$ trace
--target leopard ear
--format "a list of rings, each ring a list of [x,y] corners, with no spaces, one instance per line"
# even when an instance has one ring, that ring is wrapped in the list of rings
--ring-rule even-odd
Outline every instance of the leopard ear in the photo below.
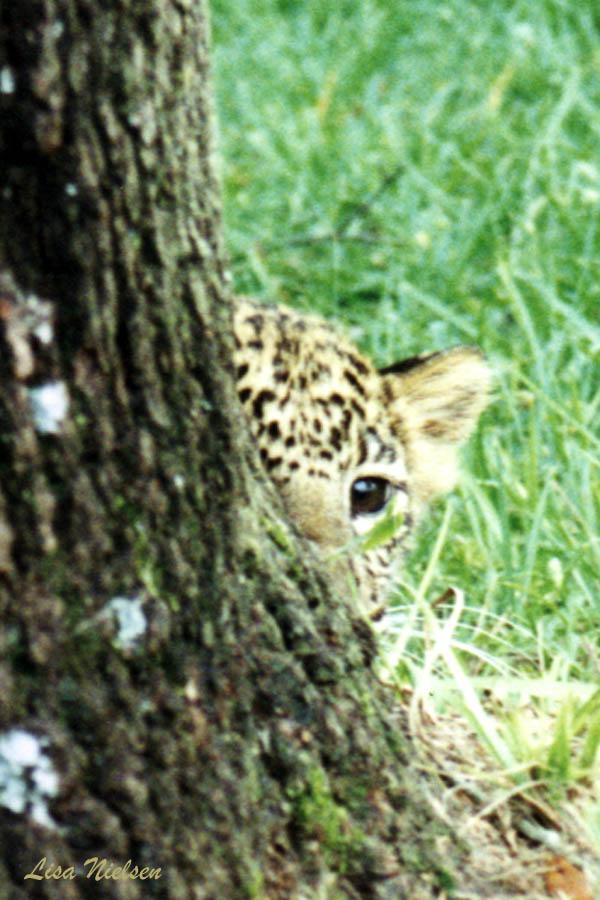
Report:
[[[472,347],[457,347],[450,350],[421,357],[413,357],[380,370],[383,380],[384,397],[394,425],[406,448],[408,467],[416,493],[424,500],[454,487],[457,475],[457,448],[471,434],[481,413],[488,403],[491,380],[490,370],[480,351]]]

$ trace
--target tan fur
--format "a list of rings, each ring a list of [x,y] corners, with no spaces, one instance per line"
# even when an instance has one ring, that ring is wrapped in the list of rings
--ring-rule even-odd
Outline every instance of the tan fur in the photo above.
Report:
[[[489,368],[478,348],[457,347],[424,359],[422,364],[404,374],[383,376],[390,388],[393,398],[389,413],[396,419],[396,427],[403,437],[414,490],[423,501],[454,488],[458,475],[457,447],[469,437],[488,402],[491,378]]]
[[[302,315],[284,307],[265,307],[241,298],[234,311],[235,357],[238,392],[264,464],[298,529],[327,557],[367,531],[389,511],[403,514],[404,524],[385,545],[348,561],[358,586],[361,611],[373,617],[381,611],[395,566],[426,500],[452,487],[457,477],[457,447],[469,436],[487,402],[490,380],[489,370],[478,349],[463,347],[401,363],[379,372],[354,347],[320,318]],[[381,484],[390,494],[387,504],[375,512],[357,511],[356,490]]]

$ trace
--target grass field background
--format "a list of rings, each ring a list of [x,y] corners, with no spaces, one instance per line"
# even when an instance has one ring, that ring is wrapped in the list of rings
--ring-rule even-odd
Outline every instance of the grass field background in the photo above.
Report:
[[[341,322],[364,351],[382,365],[415,353],[465,343],[481,345],[495,369],[495,399],[464,456],[465,477],[455,497],[436,506],[410,560],[398,602],[404,610],[415,593],[428,604],[453,584],[464,590],[466,609],[452,635],[458,660],[476,684],[513,685],[516,693],[563,697],[557,725],[541,753],[559,782],[591,773],[600,736],[598,702],[582,707],[579,688],[599,682],[600,662],[600,7],[591,1],[545,0],[479,2],[412,0],[325,3],[295,0],[218,0],[213,5],[215,65],[228,246],[237,290],[322,313]],[[410,678],[427,644],[425,613],[406,645],[404,671]],[[447,532],[423,590],[423,579],[444,515]],[[518,727],[516,743],[528,741],[525,729]],[[574,751],[578,740],[586,746],[586,758]]]

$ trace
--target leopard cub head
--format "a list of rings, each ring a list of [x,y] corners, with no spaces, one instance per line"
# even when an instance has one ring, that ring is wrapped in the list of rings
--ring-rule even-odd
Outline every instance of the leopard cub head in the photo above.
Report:
[[[461,347],[405,360],[379,371],[350,344],[321,319],[296,313],[283,307],[266,307],[241,299],[235,311],[237,389],[265,468],[280,492],[287,511],[303,535],[315,545],[344,591],[348,586],[346,573],[351,572],[350,595],[357,595],[360,612],[374,619],[381,615],[389,588],[411,532],[431,498],[454,487],[458,471],[458,447],[468,438],[488,400],[491,372],[477,348]],[[358,539],[391,513],[400,525],[386,541],[363,553]]]

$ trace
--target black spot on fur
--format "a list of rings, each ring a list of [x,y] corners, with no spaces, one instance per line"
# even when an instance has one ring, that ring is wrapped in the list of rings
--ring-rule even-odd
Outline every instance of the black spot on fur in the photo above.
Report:
[[[367,457],[367,444],[363,435],[361,433],[358,437],[359,447],[359,452],[358,465],[362,465],[366,461]]]
[[[264,322],[264,316],[259,313],[255,313],[245,318],[245,324],[250,325],[254,330],[257,336],[263,328]]]
[[[287,405],[290,399],[291,394],[292,393],[288,390],[286,394],[281,398],[278,405],[282,409]]]
[[[399,374],[403,374],[440,355],[440,351],[435,353],[427,354],[420,356],[414,356],[397,362],[386,367],[381,368],[378,370],[380,375]]]
[[[364,420],[366,416],[364,408],[355,400],[353,398],[351,401],[351,406],[360,419]]]
[[[350,370],[344,370],[344,377],[354,388],[363,398],[366,398],[366,392],[359,380],[356,377]]]
[[[357,371],[362,375],[366,375],[369,373],[369,369],[367,365],[358,357],[352,354],[348,354],[348,359]]]
[[[259,394],[253,399],[252,413],[254,417],[261,418],[263,414],[263,408],[265,404],[275,399],[275,393],[269,390],[261,390]]]
[[[349,409],[345,409],[343,415],[341,425],[342,431],[344,436],[347,437],[349,432],[350,426],[352,419],[352,415]]]

